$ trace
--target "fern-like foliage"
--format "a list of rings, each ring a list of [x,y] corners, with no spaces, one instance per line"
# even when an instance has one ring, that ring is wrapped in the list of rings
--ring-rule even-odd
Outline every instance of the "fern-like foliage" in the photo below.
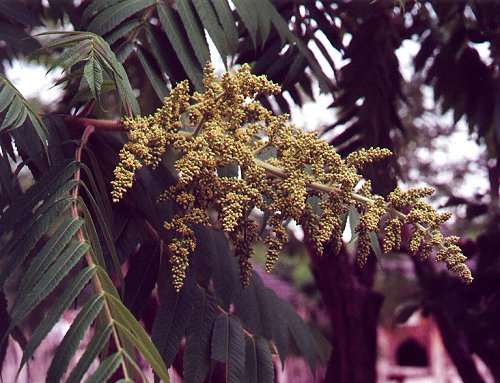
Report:
[[[79,206],[87,212],[84,200],[69,193],[79,184],[75,179],[82,166],[76,162],[57,164],[8,207],[1,217],[2,236],[7,234],[12,237],[2,246],[2,262],[7,265],[2,269],[0,280],[2,284],[23,262],[36,245],[40,246],[20,283],[19,292],[13,306],[9,327],[1,337],[4,344],[12,330],[64,282],[67,287],[51,306],[44,319],[40,321],[24,349],[20,369],[29,359],[63,314],[82,293],[88,284],[92,281],[95,293],[86,301],[55,353],[46,378],[48,382],[60,381],[66,373],[70,362],[84,336],[95,321],[94,329],[98,335],[89,345],[80,361],[70,375],[70,381],[78,382],[95,358],[104,350],[111,338],[117,351],[103,360],[93,376],[105,381],[117,369],[121,367],[125,377],[132,379],[135,374],[143,374],[138,365],[135,349],[139,350],[158,376],[169,382],[167,370],[158,352],[144,329],[122,302],[102,259],[98,255],[98,245],[90,240],[88,234],[96,231],[91,215],[87,215],[82,219],[75,215]],[[42,236],[46,235],[52,230],[49,241],[43,241]]]
[[[0,113],[3,113],[2,122],[0,126],[0,131],[7,129],[16,129],[25,123],[27,119],[28,119],[34,128],[41,142],[46,144],[47,140],[46,136],[47,130],[44,124],[38,114],[17,89],[7,78],[0,74]]]
[[[68,74],[62,81],[69,81],[82,76],[86,79],[87,86],[81,88],[79,92],[75,95],[76,99],[87,99],[91,94],[100,104],[101,92],[105,80],[104,73],[111,80],[123,103],[125,110],[131,114],[139,114],[140,110],[136,99],[124,68],[103,38],[95,34],[87,32],[45,32],[40,36],[51,35],[55,35],[60,36],[35,52],[36,55],[50,50],[59,49],[64,49],[64,51],[50,67],[49,72],[60,65]],[[82,70],[80,63],[85,62]]]

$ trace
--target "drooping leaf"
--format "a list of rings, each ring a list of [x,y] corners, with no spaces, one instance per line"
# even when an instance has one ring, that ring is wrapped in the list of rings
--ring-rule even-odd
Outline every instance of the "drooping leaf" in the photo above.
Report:
[[[212,359],[226,364],[226,383],[232,383],[241,382],[244,376],[245,362],[245,341],[242,327],[240,321],[235,317],[226,313],[221,313],[217,318],[215,322],[212,335],[211,352]]]
[[[133,19],[131,20],[126,22],[122,24],[112,32],[105,37],[106,42],[110,45],[114,43],[119,39],[123,37],[130,32],[141,25],[142,24],[140,20]]]
[[[38,326],[34,332],[25,348],[19,369],[20,370],[27,361],[33,354],[48,334],[54,327],[59,319],[82,291],[89,282],[95,272],[95,268],[86,267],[86,268],[79,272],[68,284],[68,286],[61,295],[50,307],[50,309],[43,321]]]
[[[214,244],[211,250],[212,263],[212,277],[215,290],[218,297],[222,300],[222,304],[225,309],[228,309],[232,301],[235,289],[241,288],[239,280],[238,267],[237,263],[229,248],[227,240],[222,232],[214,230],[211,230],[213,238]]]
[[[314,72],[319,82],[321,90],[324,92],[330,92],[334,90],[333,85],[322,69],[317,60],[302,40],[291,31],[290,30],[287,21],[281,16],[272,3],[268,0],[259,0],[260,7],[259,12],[266,14],[269,18],[282,38],[282,40],[286,40],[296,45],[299,50],[307,60],[311,68]]]
[[[301,354],[308,364],[313,375],[315,375],[318,352],[319,348],[313,334],[310,329],[299,316],[295,308],[287,301],[280,300],[280,311],[286,318],[289,330]]]
[[[380,259],[381,261],[383,255],[378,238],[375,232],[371,231],[368,232],[368,233],[370,240],[370,245],[374,253],[380,262]]]
[[[10,104],[14,98],[16,94],[15,88],[8,86],[3,86],[0,92],[0,112],[3,112]]]
[[[47,130],[44,124],[38,114],[12,83],[2,75],[0,73],[0,87],[2,90],[0,94],[0,101],[6,102],[1,104],[3,108],[7,107],[7,111],[0,127],[0,130],[8,127],[13,123],[15,123],[17,127],[24,123],[26,117],[30,120],[37,135],[44,147],[46,147],[47,141]]]
[[[166,45],[162,38],[164,36],[163,31],[159,28],[153,28],[149,26],[146,30],[146,38],[150,48],[150,50],[155,59],[155,60],[161,71],[167,75],[171,80],[175,82],[176,77],[174,73],[173,67],[176,67],[174,59],[169,57],[167,61],[168,53],[165,47]],[[178,65],[179,67],[182,65]]]
[[[123,0],[113,5],[105,8],[95,16],[87,28],[90,31],[102,36],[120,25],[125,20],[137,13],[154,4],[157,0]]]
[[[154,322],[152,332],[152,340],[160,352],[164,361],[167,366],[171,366],[186,330],[189,323],[192,307],[193,294],[195,293],[195,287],[191,278],[187,278],[184,286],[178,294],[173,288],[171,282],[167,281],[164,295],[161,297],[159,310]]]
[[[194,383],[203,383],[210,367],[210,341],[212,330],[217,314],[217,307],[214,297],[208,292],[201,289],[197,289],[193,302],[193,310],[187,330],[187,336],[183,359],[183,377],[186,381]]]
[[[236,23],[234,18],[233,13],[227,1],[228,0],[211,0],[214,7],[217,13],[218,18],[223,28],[226,35],[228,47],[228,54],[234,54],[236,50],[238,43],[239,35],[238,31],[236,27]]]
[[[137,253],[130,262],[129,266],[129,270],[125,278],[126,291],[123,297],[123,302],[129,309],[136,318],[140,318],[143,310],[155,286],[155,283],[160,265],[160,243],[149,241],[143,243]]]
[[[0,22],[0,40],[10,46],[14,51],[23,53],[24,54],[30,54],[37,49],[40,45],[37,40],[36,40],[25,31],[24,27],[20,26],[10,23],[4,22]]]
[[[151,366],[156,374],[167,383],[170,383],[168,372],[159,352],[144,329],[141,325],[117,297],[106,294],[106,297],[109,303],[114,316],[119,330],[140,351],[146,360]]]
[[[18,323],[27,315],[46,297],[58,286],[60,282],[78,262],[85,253],[89,249],[89,245],[85,243],[73,242],[48,269],[45,275],[33,288],[24,299],[21,300],[12,314],[13,322],[12,327]]]
[[[20,97],[16,96],[13,100],[11,104],[10,104],[6,114],[0,127],[0,131],[7,127],[11,126],[17,120],[18,116],[20,116],[23,110],[24,110],[22,101]]]
[[[101,0],[97,1],[92,1],[84,11],[82,15],[82,22],[86,24],[89,20],[93,18],[99,13],[105,9],[110,7],[119,2],[123,0]]]
[[[134,94],[126,72],[107,42],[102,37],[90,32],[71,31],[67,32],[46,32],[41,35],[54,35],[59,36],[56,40],[41,48],[38,52],[45,52],[59,46],[67,48],[61,55],[57,61],[67,69],[82,61],[91,60],[94,64],[91,68],[90,65],[80,73],[86,77],[92,92],[98,93],[97,90],[102,90],[104,82],[101,78],[104,71],[112,79],[121,101],[124,106],[126,111],[136,115],[140,113],[139,106]],[[73,78],[68,76],[64,79],[70,80]],[[90,83],[87,77],[91,78]],[[121,5],[121,2],[115,6]]]
[[[193,4],[204,27],[207,31],[218,51],[227,69],[228,43],[225,33],[220,24],[215,10],[211,2],[203,0],[192,0]]]
[[[137,47],[136,54],[158,98],[161,102],[166,97],[168,93],[166,85],[159,72],[154,70],[153,65],[151,61],[145,53],[143,47]]]
[[[27,216],[37,203],[47,198],[63,185],[68,179],[74,175],[79,166],[77,162],[63,163],[50,169],[48,172],[23,194],[16,199],[13,203],[0,217],[0,235],[7,233],[19,222],[26,219]]]
[[[289,351],[289,333],[288,328],[287,319],[280,310],[280,306],[279,302],[281,299],[277,296],[275,292],[269,288],[265,288],[264,293],[268,302],[270,302],[270,307],[272,311],[273,320],[270,324],[272,333],[272,339],[274,342],[279,356],[282,364],[284,366],[286,357]]]
[[[360,222],[360,215],[358,211],[355,206],[351,205],[349,208],[348,215],[349,222],[351,234],[351,241],[349,242],[352,242],[356,240],[358,236],[356,229]]]
[[[102,234],[106,242],[109,252],[112,263],[114,267],[114,271],[118,278],[119,286],[123,294],[125,291],[125,287],[123,275],[120,262],[117,255],[116,251],[114,238],[112,236],[111,230],[108,225],[108,223],[103,216],[103,210],[97,203],[94,197],[85,184],[81,181],[80,185],[86,192],[89,199],[91,203],[100,226]],[[87,215],[89,210],[86,210]],[[79,201],[83,201],[80,198]]]
[[[196,58],[181,21],[179,17],[168,4],[162,2],[157,4],[158,13],[162,26],[168,37],[183,67],[196,88],[198,90],[203,90],[201,66],[197,65],[198,61]]]
[[[274,368],[272,360],[272,356],[268,345],[266,341],[259,337],[251,337],[246,340],[245,354],[246,358],[245,363],[244,383],[274,383]]]
[[[18,240],[15,247],[10,251],[12,249],[5,250],[8,255],[8,259],[0,272],[0,286],[2,286],[6,279],[19,267],[42,236],[59,216],[68,208],[72,200],[68,198],[56,202],[48,201],[46,209],[43,209],[43,213],[32,222],[30,221],[29,227],[26,231],[20,230],[21,234],[18,238],[14,236],[14,240]]]
[[[20,2],[0,2],[0,13],[6,16],[13,21],[18,22],[24,25],[29,26],[38,26],[42,25],[39,19],[31,10],[27,8]]]
[[[91,39],[84,39],[76,44],[68,47],[68,49],[61,53],[59,57],[55,61],[49,68],[47,72],[48,73],[58,67],[62,67],[66,72],[70,68],[77,63],[90,56],[93,48],[93,44]],[[41,50],[47,50],[44,46]]]
[[[259,31],[259,12],[262,12],[262,10],[258,8],[254,2],[250,2],[243,0],[234,0],[233,2],[236,7],[236,9],[247,29],[254,44],[254,47],[257,48],[262,42],[258,33]]]
[[[104,296],[100,294],[96,294],[87,301],[78,314],[60,344],[56,351],[53,359],[47,373],[46,382],[59,382],[64,375],[72,358],[77,350],[80,343],[88,329],[102,308],[105,302]]]
[[[73,218],[66,218],[60,225],[56,231],[45,244],[33,260],[25,274],[17,291],[17,295],[22,297],[36,284],[45,273],[47,269],[52,263],[55,258],[62,252],[64,248],[73,237],[77,230],[81,227],[83,220],[73,220]]]
[[[93,374],[84,382],[88,383],[99,383],[106,382],[109,377],[115,372],[123,361],[122,353],[118,352],[108,357],[100,363],[99,367],[95,370]]]
[[[187,33],[190,42],[197,58],[203,68],[210,59],[210,54],[208,44],[206,40],[202,24],[196,13],[190,0],[177,0],[176,4],[179,14]]]
[[[81,382],[83,377],[90,367],[92,363],[99,354],[106,344],[113,331],[113,324],[109,324],[104,327],[97,329],[82,355],[66,381],[66,383],[77,383]]]
[[[253,334],[262,336],[268,339],[272,338],[272,325],[275,320],[280,320],[279,316],[273,317],[274,313],[271,306],[273,302],[269,300],[265,292],[266,287],[263,285],[262,281],[258,275],[254,273],[251,278],[249,286],[234,293],[233,299],[236,315],[242,320],[248,330]]]

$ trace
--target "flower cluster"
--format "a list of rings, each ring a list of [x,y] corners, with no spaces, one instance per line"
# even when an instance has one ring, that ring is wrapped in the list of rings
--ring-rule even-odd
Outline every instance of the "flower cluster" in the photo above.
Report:
[[[319,255],[328,241],[340,248],[345,215],[353,204],[361,216],[356,230],[359,236],[359,261],[362,265],[370,252],[371,239],[386,216],[384,247],[386,252],[400,246],[402,225],[408,223],[415,228],[408,248],[426,258],[434,248],[438,249],[437,257],[466,281],[472,281],[471,275],[457,246],[455,237],[443,238],[438,226],[449,218],[449,214],[439,214],[419,199],[430,194],[430,189],[416,189],[404,192],[397,189],[385,199],[371,195],[369,181],[357,193],[353,192],[361,179],[359,172],[365,164],[391,155],[389,150],[377,148],[363,149],[348,156],[345,160],[326,142],[318,138],[316,133],[304,133],[288,122],[288,115],[275,116],[255,99],[280,92],[280,87],[264,77],[251,74],[249,65],[244,65],[234,74],[225,73],[219,81],[211,66],[207,64],[204,80],[205,92],[189,94],[187,81],[180,83],[165,100],[163,106],[150,116],[123,120],[130,133],[130,139],[120,153],[121,160],[115,171],[112,196],[115,201],[119,200],[133,183],[134,173],[143,165],[157,166],[168,147],[180,153],[174,167],[179,176],[178,183],[164,192],[161,201],[174,201],[182,211],[165,224],[165,228],[171,231],[175,238],[169,245],[175,289],[179,290],[183,284],[190,256],[196,245],[193,225],[218,225],[228,236],[239,259],[241,283],[248,284],[251,270],[250,258],[255,254],[251,244],[259,239],[262,231],[251,213],[258,209],[264,213],[266,228],[264,241],[268,246],[266,269],[271,271],[287,239],[286,223],[293,219],[304,228],[309,247]]]

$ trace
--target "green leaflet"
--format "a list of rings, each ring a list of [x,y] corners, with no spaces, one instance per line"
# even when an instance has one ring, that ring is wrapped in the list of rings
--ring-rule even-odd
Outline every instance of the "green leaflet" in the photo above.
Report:
[[[147,57],[142,52],[144,48],[139,45],[136,51],[136,54],[153,88],[156,94],[161,102],[167,96],[168,92],[166,85],[164,81],[156,72],[153,68]]]
[[[123,361],[122,353],[118,352],[110,356],[100,363],[99,367],[95,370],[93,374],[84,382],[88,383],[99,383],[106,382],[109,377],[114,373]]]
[[[84,148],[90,161],[91,170],[87,165],[83,164],[82,168],[85,172],[88,178],[95,198],[98,203],[107,222],[108,226],[110,226],[110,222],[112,215],[112,209],[110,199],[106,187],[106,183],[104,179],[102,170],[96,157],[93,151],[88,147],[90,146],[85,146]]]
[[[2,88],[0,95],[0,108],[2,112],[7,107],[7,112],[0,127],[0,131],[10,126],[14,129],[23,124],[27,118],[30,120],[37,135],[46,150],[47,148],[47,129],[38,114],[22,95],[19,92],[12,83],[0,74],[0,88]]]
[[[125,292],[125,287],[123,275],[116,251],[115,242],[110,229],[107,222],[103,216],[103,210],[97,203],[94,197],[85,184],[82,181],[80,184],[86,192],[88,197],[91,202],[93,208],[96,215],[108,248],[115,271],[118,277],[119,284],[122,294]],[[95,231],[95,226],[93,225],[93,221],[86,206],[82,206],[86,212],[86,215],[88,215],[89,226],[93,226]],[[94,238],[94,242],[99,243],[100,248],[100,242],[98,237]],[[80,204],[84,204],[83,199],[79,198],[78,200]]]
[[[108,341],[111,334],[113,330],[113,324],[107,324],[107,325],[96,330],[96,331],[77,364],[71,373],[65,383],[80,383],[83,377],[90,367],[92,363],[97,357]]]
[[[272,338],[272,325],[275,320],[280,320],[280,316],[273,316],[274,312],[271,307],[273,303],[265,292],[266,287],[263,285],[262,281],[258,275],[254,273],[251,278],[251,284],[246,288],[235,292],[233,299],[236,315],[242,320],[246,327],[251,333],[262,336],[268,339]]]
[[[70,163],[64,163],[51,169],[31,187],[23,194],[16,199],[12,204],[0,217],[0,236],[8,232],[14,228],[15,224],[27,218],[31,211],[39,202],[48,198],[53,194],[71,177],[75,174],[80,165],[75,161]]]
[[[169,378],[167,368],[164,363],[159,352],[140,323],[136,320],[130,312],[119,299],[106,293],[106,297],[114,317],[116,319],[115,323],[120,333],[128,339],[137,348],[152,367],[154,372],[167,383],[169,382]]]
[[[135,317],[139,319],[156,284],[160,267],[160,242],[148,240],[141,243],[140,248],[136,254],[129,261],[129,269],[125,278],[126,290],[123,296],[123,302],[129,309],[133,313]]]
[[[54,202],[48,200],[41,209],[42,213],[40,216],[34,216],[30,219],[26,229],[20,230],[20,235],[12,238],[18,242],[12,250],[9,246],[5,251],[9,258],[2,268],[0,275],[0,286],[2,286],[6,279],[19,267],[42,236],[59,216],[68,208],[72,200],[70,198]]]
[[[136,371],[140,376],[142,380],[142,382],[149,383],[149,381],[145,375],[143,370],[137,363],[131,355],[124,349],[122,349],[122,352],[125,358],[126,362],[130,364]],[[120,382],[125,382],[125,380],[120,380]],[[128,382],[133,383],[135,382],[133,382],[128,380]]]
[[[358,211],[355,206],[351,205],[349,208],[348,215],[351,233],[351,238],[350,243],[356,240],[358,236],[356,229],[360,222],[360,216]]]
[[[262,10],[258,8],[254,2],[250,2],[245,0],[233,0],[233,2],[236,7],[237,11],[246,27],[254,44],[254,47],[257,48],[261,43],[259,34],[259,12],[262,12]]]
[[[211,352],[212,359],[226,364],[226,371],[227,383],[238,383],[242,381],[244,373],[245,363],[245,341],[242,327],[240,321],[233,316],[226,313],[221,313],[216,320],[214,326],[212,335]]]
[[[141,21],[134,19],[131,20],[122,24],[112,32],[105,37],[106,42],[110,45],[114,43],[119,39],[123,37],[128,33],[136,28],[142,24]]]
[[[232,301],[235,289],[241,289],[239,278],[237,261],[236,260],[229,248],[228,242],[223,233],[213,229],[208,229],[213,239],[214,244],[211,248],[211,257],[212,277],[215,290],[218,297],[222,300],[222,304],[225,309],[228,309]]]
[[[226,35],[228,47],[228,54],[234,54],[238,45],[239,35],[238,31],[236,27],[236,23],[234,18],[233,13],[227,1],[228,0],[211,0],[213,5],[215,9],[219,20],[223,28]]]
[[[270,20],[275,27],[281,37],[282,41],[288,40],[290,44],[295,44],[304,57],[306,58],[311,68],[318,79],[322,92],[330,92],[332,88],[331,82],[325,74],[314,56],[301,39],[291,31],[285,19],[281,16],[272,3],[268,0],[259,0],[260,10],[258,11],[268,16]]]
[[[16,94],[16,92],[14,88],[9,86],[3,86],[1,91],[0,92],[0,112],[2,112],[9,106],[13,99]]]
[[[88,26],[88,30],[102,36],[117,27],[125,20],[131,16],[156,3],[156,0],[123,0],[113,5],[105,8],[93,18],[92,22]]]
[[[87,61],[84,67],[84,76],[91,90],[94,97],[102,108],[100,97],[101,89],[103,81],[103,71],[97,60],[92,58]]]
[[[43,340],[56,324],[59,319],[74,301],[89,282],[92,277],[95,273],[95,268],[87,267],[81,271],[68,283],[67,287],[63,293],[51,306],[49,311],[43,321],[38,326],[34,332],[24,350],[22,360],[20,364],[19,371],[36,350]]]
[[[204,27],[207,31],[222,58],[222,59],[227,70],[228,68],[227,58],[228,54],[228,43],[225,32],[220,24],[214,8],[211,2],[206,0],[192,0],[193,4]]]
[[[178,58],[189,77],[198,91],[203,89],[201,67],[195,63],[198,62],[195,56],[192,48],[181,21],[176,13],[172,9],[170,6],[162,2],[157,4],[157,9],[161,24],[171,43],[178,56]]]
[[[183,361],[183,377],[185,381],[193,383],[203,383],[210,367],[210,339],[213,327],[217,314],[217,306],[214,298],[212,294],[202,289],[197,289],[193,303],[193,310],[187,331],[186,345],[185,345]]]
[[[60,36],[54,41],[41,48],[36,52],[44,52],[59,47],[68,48],[59,57],[55,65],[62,65],[67,70],[82,61],[87,61],[83,71],[81,72],[85,77],[91,91],[95,98],[99,103],[99,97],[103,83],[103,74],[104,70],[112,80],[126,111],[135,114],[140,114],[139,107],[126,73],[122,65],[118,60],[107,42],[102,37],[90,32],[69,31],[71,32],[49,32],[41,34],[43,35],[56,35]],[[70,81],[74,77],[68,76],[64,79]],[[100,16],[108,10],[98,15]]]
[[[23,109],[23,104],[22,99],[18,96],[16,95],[13,100],[9,107],[2,123],[0,127],[0,131],[7,127],[11,126],[22,112],[24,108]]]
[[[78,196],[77,201],[83,212],[85,236],[88,240],[91,246],[91,251],[92,257],[94,261],[97,265],[102,267],[103,269],[107,269],[106,264],[103,253],[98,234],[91,215],[81,196]]]
[[[42,24],[36,14],[34,14],[31,10],[27,8],[20,2],[0,2],[0,12],[8,18],[16,22],[20,23],[24,25],[33,26],[38,26],[42,25]]]
[[[289,334],[287,322],[287,318],[283,316],[283,314],[280,309],[279,301],[281,300],[274,291],[268,288],[265,288],[264,291],[266,298],[269,303],[272,313],[274,319],[271,323],[272,338],[274,342],[279,356],[282,364],[283,366],[287,355],[289,350]]]
[[[246,340],[245,355],[245,366],[244,383],[274,383],[274,369],[271,352],[267,343],[263,338],[257,337],[251,337]]]
[[[370,245],[374,253],[378,259],[379,261],[379,266],[383,254],[380,246],[380,242],[379,241],[376,233],[372,231],[369,231],[368,233],[370,240]]]
[[[95,17],[98,13],[107,8],[112,6],[122,0],[98,0],[96,1],[92,1],[88,6],[83,13],[82,18],[82,23],[86,23],[91,19]]]
[[[81,58],[86,58],[90,56],[92,51],[93,45],[91,39],[85,39],[70,47],[61,54],[56,60],[52,66],[48,69],[47,73],[59,66],[67,70],[77,63],[83,60]]]
[[[198,17],[194,10],[190,0],[176,0],[176,5],[180,16],[187,33],[187,35],[200,65],[204,67],[210,59],[210,54],[208,44],[205,38],[205,34]]]
[[[25,296],[40,279],[44,275],[46,270],[59,255],[84,222],[80,219],[76,220],[72,218],[67,218],[61,223],[56,231],[45,244],[33,260],[25,274],[17,291],[17,296],[21,297]]]
[[[295,308],[288,302],[283,300],[279,300],[280,314],[286,318],[288,328],[301,354],[308,364],[314,377],[315,374],[318,352],[319,348],[313,335],[310,329],[299,316]]]
[[[152,332],[152,339],[159,351],[167,367],[171,365],[177,353],[182,339],[188,326],[191,313],[193,296],[195,287],[192,278],[187,278],[184,286],[179,293],[174,290],[170,281],[166,282],[167,287],[161,301],[159,310],[154,322]]]
[[[21,302],[17,306],[16,310],[13,311],[12,316],[13,327],[27,315],[46,297],[58,286],[60,282],[78,262],[85,253],[89,249],[89,245],[85,243],[73,242],[68,247],[60,256],[49,268],[46,273]]]
[[[68,367],[70,361],[74,354],[77,350],[80,343],[88,329],[101,310],[105,302],[104,296],[100,294],[96,294],[89,299],[82,308],[71,325],[56,351],[53,359],[47,373],[46,382],[60,382]]]
[[[164,73],[173,81],[174,78],[172,69],[169,66],[164,56],[161,52],[163,51],[161,40],[161,36],[159,30],[153,30],[148,26],[146,29],[146,35],[147,41],[149,45],[150,50],[156,61],[161,71]]]

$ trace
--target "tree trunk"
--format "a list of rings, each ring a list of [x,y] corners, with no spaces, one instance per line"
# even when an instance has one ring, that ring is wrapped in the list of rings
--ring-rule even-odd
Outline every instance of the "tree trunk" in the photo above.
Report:
[[[325,382],[338,383],[367,383],[376,382],[377,336],[377,321],[383,298],[381,294],[377,293],[371,289],[375,268],[374,257],[369,257],[373,260],[360,272],[359,267],[351,262],[343,248],[339,254],[334,254],[326,248],[325,254],[321,256],[311,256],[313,273],[331,322],[332,334],[331,344],[333,348],[331,356],[328,362]]]

